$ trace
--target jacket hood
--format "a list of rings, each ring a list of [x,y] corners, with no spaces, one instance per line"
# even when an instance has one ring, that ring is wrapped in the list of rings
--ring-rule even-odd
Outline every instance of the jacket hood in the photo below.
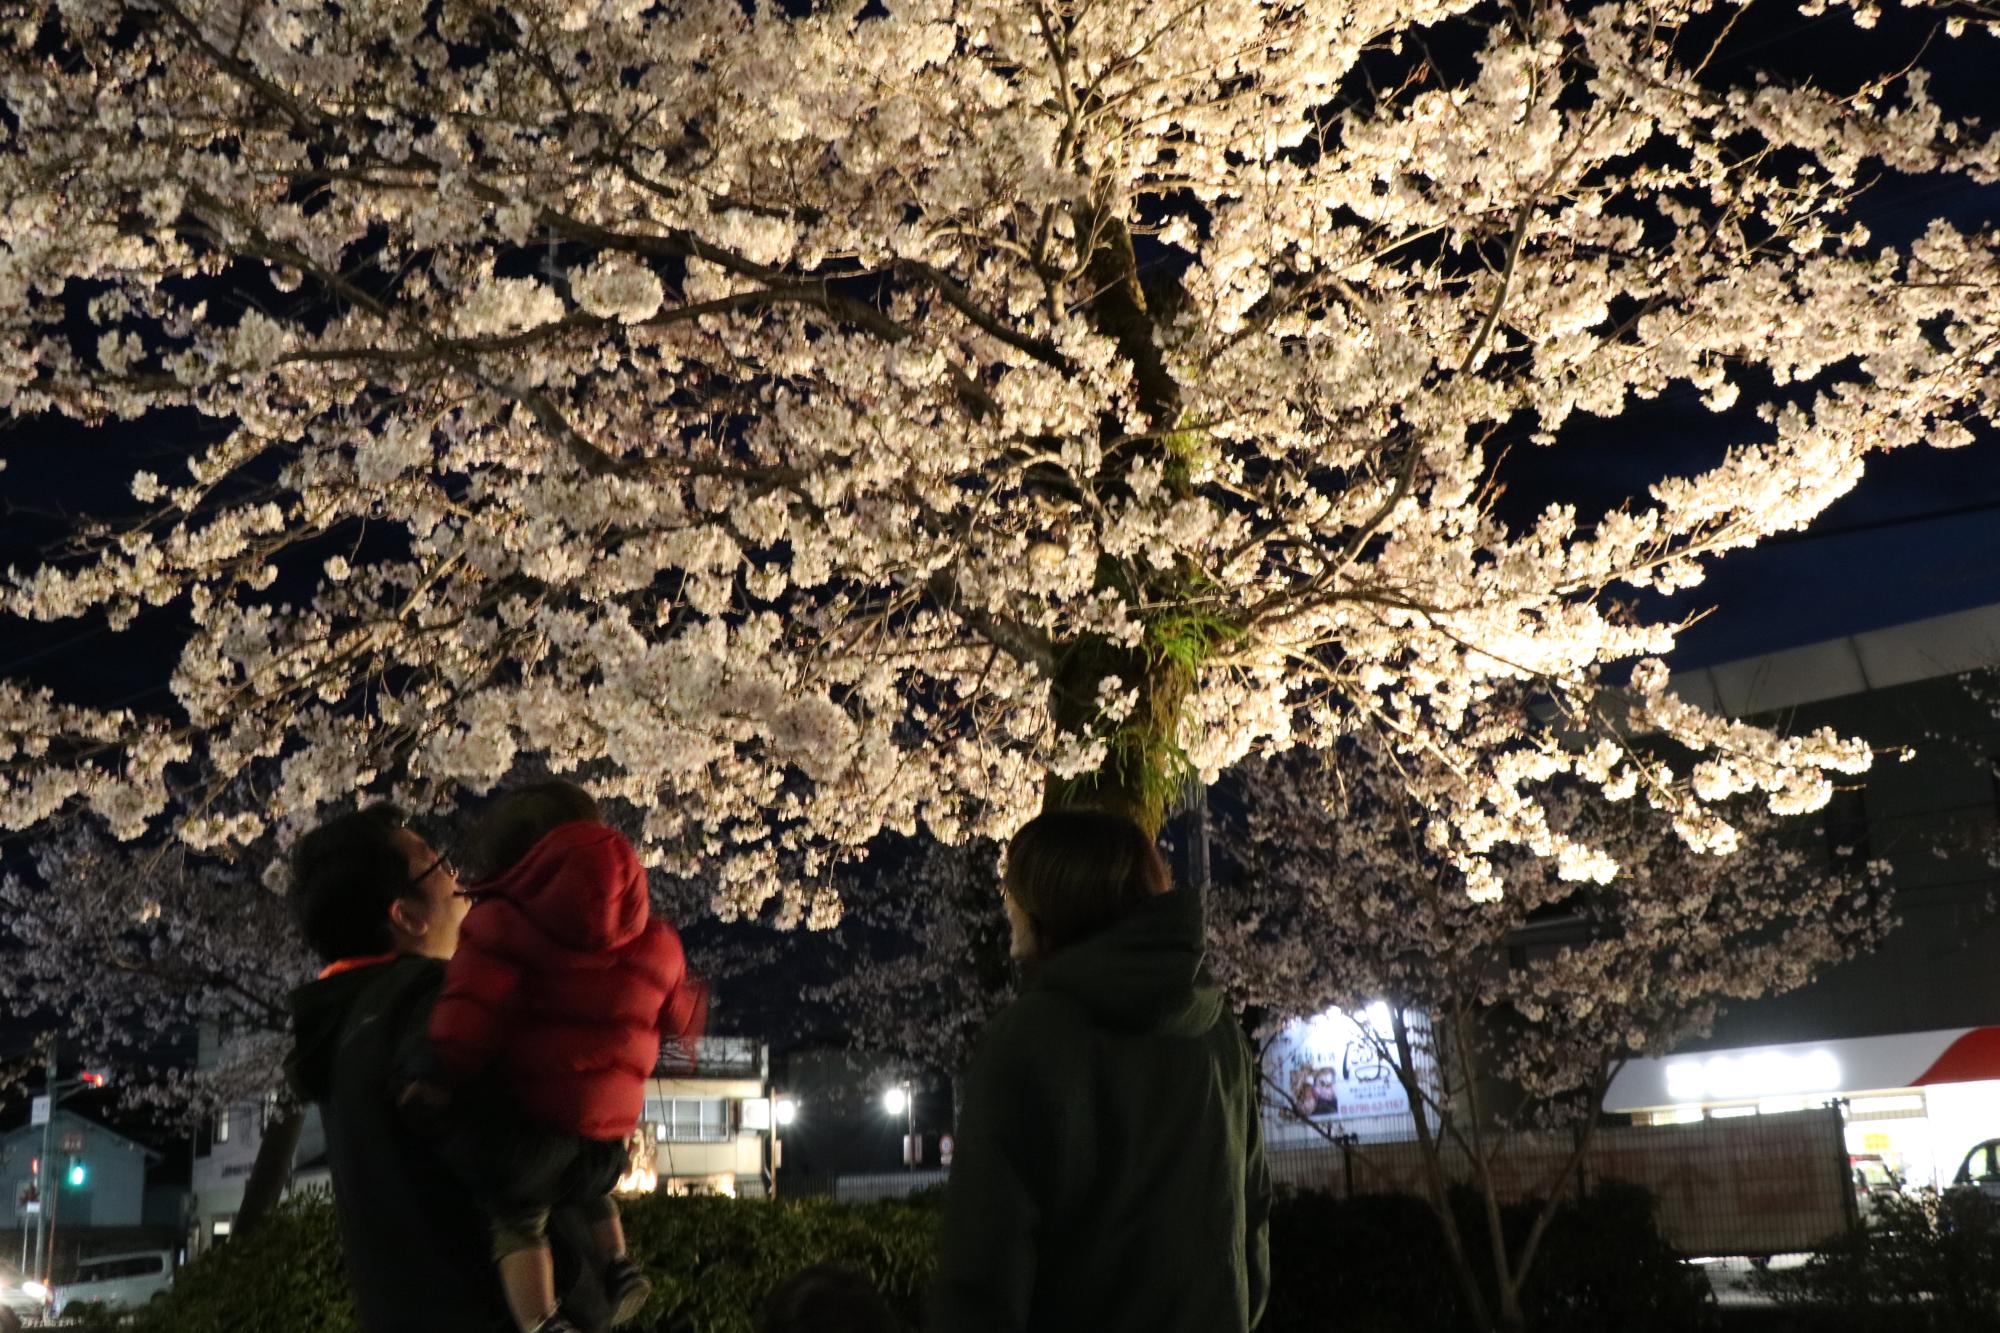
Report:
[[[342,1026],[359,997],[382,975],[381,966],[359,967],[309,982],[293,991],[288,1002],[293,1018],[294,1046],[285,1063],[292,1086],[307,1101],[323,1102],[330,1099],[333,1062],[339,1043]]]
[[[1202,974],[1205,943],[1202,897],[1197,890],[1182,888],[1146,901],[1095,934],[1059,950],[1032,964],[1027,975],[1028,988],[1056,991],[1082,1004],[1098,1024],[1122,1030],[1191,1037],[1208,1031],[1222,1014],[1225,1002],[1221,991]]]
[[[498,897],[508,900],[554,941],[581,952],[616,949],[638,936],[651,918],[647,874],[631,844],[617,831],[597,822],[579,821],[558,826],[539,841],[519,862],[498,876],[465,886],[473,898]]]

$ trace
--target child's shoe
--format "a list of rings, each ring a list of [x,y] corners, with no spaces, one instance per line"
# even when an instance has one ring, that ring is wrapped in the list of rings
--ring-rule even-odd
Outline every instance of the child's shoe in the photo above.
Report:
[[[626,1323],[637,1316],[647,1302],[652,1290],[652,1283],[627,1255],[617,1255],[607,1265],[603,1280],[606,1298],[612,1309],[610,1324],[615,1327]]]

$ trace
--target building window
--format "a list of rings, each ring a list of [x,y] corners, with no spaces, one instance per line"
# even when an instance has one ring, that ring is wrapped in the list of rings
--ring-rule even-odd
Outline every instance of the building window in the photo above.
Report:
[[[215,1123],[214,1140],[217,1144],[229,1142],[231,1132],[230,1113],[229,1108],[225,1107],[218,1112]]]
[[[729,1137],[727,1101],[723,1099],[672,1098],[666,1102],[661,1126],[666,1142],[717,1142]]]

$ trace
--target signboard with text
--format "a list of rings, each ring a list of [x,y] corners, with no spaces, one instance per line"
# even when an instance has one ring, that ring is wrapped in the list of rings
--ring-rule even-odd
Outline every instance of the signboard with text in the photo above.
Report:
[[[1393,1033],[1386,1005],[1377,1004],[1355,1014],[1336,1009],[1288,1025],[1273,1041],[1265,1056],[1266,1075],[1277,1087],[1267,1089],[1267,1099],[1283,1119],[1327,1125],[1387,1117],[1408,1118],[1410,1100],[1397,1071]],[[1418,1015],[1406,1015],[1406,1026],[1417,1049],[1414,1064],[1420,1079],[1429,1080],[1428,1032]]]

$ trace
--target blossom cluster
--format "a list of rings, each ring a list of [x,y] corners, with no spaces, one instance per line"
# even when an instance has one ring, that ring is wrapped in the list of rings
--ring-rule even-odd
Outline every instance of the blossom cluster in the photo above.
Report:
[[[37,5],[0,56],[0,413],[222,425],[176,468],[150,467],[90,545],[0,577],[0,618],[132,620],[184,606],[193,626],[156,715],[96,711],[22,684],[0,688],[0,824],[19,829],[89,811],[125,837],[171,829],[200,847],[278,839],[367,792],[445,801],[534,763],[642,809],[645,854],[668,873],[713,875],[721,911],[811,913],[825,871],[884,833],[1001,834],[1058,783],[1109,788],[1131,736],[1212,776],[1256,753],[1367,742],[1400,758],[1414,826],[1478,898],[1505,891],[1513,848],[1595,883],[1632,869],[1597,832],[1566,827],[1544,794],[1564,774],[1663,811],[1693,847],[1729,846],[1725,799],[1804,811],[1862,757],[1836,738],[1786,738],[1617,684],[1630,663],[1666,654],[1709,561],[1810,522],[1884,451],[1968,442],[2000,403],[2000,239],[1939,221],[1906,245],[1869,237],[1853,201],[1875,175],[1991,183],[2000,173],[1993,128],[1950,118],[1898,55],[1865,85],[1823,88],[1700,57],[1727,34],[1711,4],[1641,0],[1498,13],[1465,0],[1217,0],[1198,6],[913,0],[884,12],[702,1],[415,6],[392,0]],[[1705,404],[1728,448],[1605,515],[1553,501],[1529,522],[1503,520],[1491,502],[1509,449],[1540,449],[1669,395]],[[1619,754],[1633,727],[1654,727],[1704,756],[1692,773]],[[1531,683],[1562,723],[1501,723],[1484,702]],[[1655,621],[1616,600],[1638,588],[1679,599]],[[1992,40],[1977,23],[1938,42]]]

